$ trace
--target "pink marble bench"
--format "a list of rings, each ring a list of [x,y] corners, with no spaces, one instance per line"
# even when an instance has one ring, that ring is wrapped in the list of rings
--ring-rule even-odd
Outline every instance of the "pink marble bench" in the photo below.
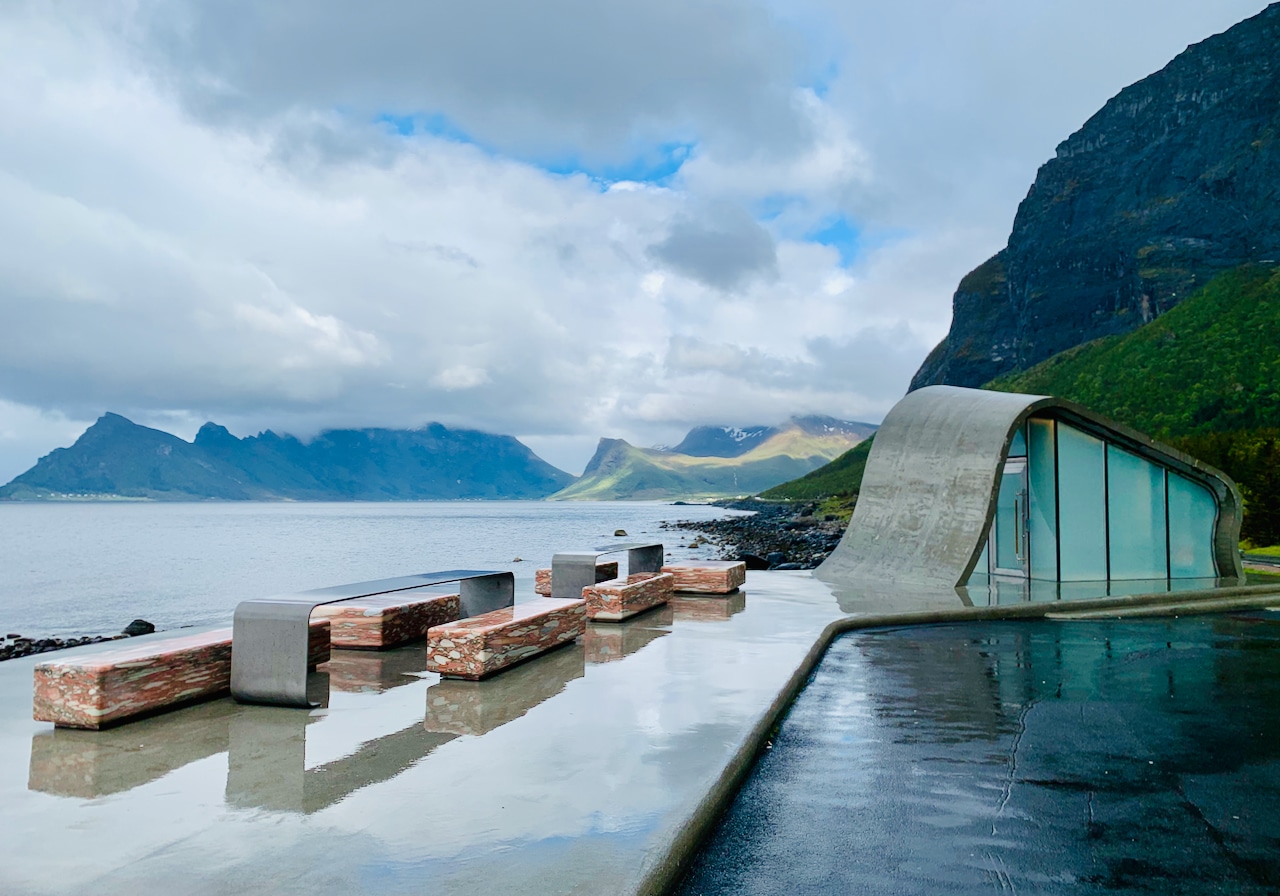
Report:
[[[477,680],[575,639],[585,632],[586,604],[584,600],[540,598],[435,627],[429,631],[427,642],[427,669],[445,677]]]
[[[389,594],[362,597],[319,606],[311,612],[311,619],[327,619],[331,626],[331,646],[338,649],[378,650],[425,638],[431,627],[457,620],[460,616],[460,594],[414,594],[409,591]]]
[[[668,602],[672,598],[674,577],[669,573],[636,573],[623,578],[618,578],[582,588],[582,593],[586,603],[586,613],[590,620],[604,622],[618,622]]]
[[[540,595],[550,597],[552,593],[552,569],[536,569],[535,578],[535,592]],[[619,566],[617,561],[599,561],[596,565],[596,583],[603,582],[618,577]]]
[[[674,575],[673,589],[678,592],[721,595],[733,593],[746,582],[746,564],[741,561],[688,561],[688,562],[664,564],[662,572]]]
[[[215,697],[229,690],[231,677],[232,629],[225,629],[146,641],[91,654],[40,662],[35,668],[33,714],[37,721],[52,722],[58,727],[102,729],[139,716]],[[313,667],[330,659],[329,620],[312,620],[309,631],[308,664]]]

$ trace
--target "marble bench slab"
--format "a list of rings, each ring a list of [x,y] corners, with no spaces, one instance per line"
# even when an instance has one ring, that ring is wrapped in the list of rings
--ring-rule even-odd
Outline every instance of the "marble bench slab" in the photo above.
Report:
[[[454,621],[460,617],[460,594],[414,594],[410,591],[390,594],[361,597],[319,606],[312,611],[311,618],[327,618],[331,625],[331,646],[340,649],[378,650],[425,638],[430,627]]]
[[[34,673],[33,714],[36,721],[52,722],[59,727],[99,729],[118,724],[134,717],[215,697],[229,690],[231,674],[232,630],[228,628],[201,633],[158,639],[64,659],[46,660],[36,665]],[[313,620],[309,628],[308,665],[313,667],[330,660],[330,625],[327,619]]]
[[[586,602],[581,600],[540,598],[432,628],[427,635],[427,670],[438,673],[445,677],[477,680],[575,639],[585,632]]]
[[[689,561],[689,562],[665,564],[660,571],[674,575],[673,589],[678,592],[709,594],[731,594],[746,583],[746,564],[741,561]]]
[[[621,621],[668,602],[672,598],[674,577],[669,573],[640,573],[627,576],[626,580],[618,578],[583,588],[583,597],[586,601],[588,619],[599,622],[614,622]]]
[[[552,593],[552,569],[536,569],[535,578],[535,592],[540,595],[549,597]],[[596,565],[596,583],[603,582],[618,577],[619,566],[617,561],[599,561]]]

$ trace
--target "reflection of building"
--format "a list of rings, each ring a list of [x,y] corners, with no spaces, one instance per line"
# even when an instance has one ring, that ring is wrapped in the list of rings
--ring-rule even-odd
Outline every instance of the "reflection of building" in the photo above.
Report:
[[[482,735],[522,716],[537,705],[561,692],[569,682],[584,676],[584,651],[578,644],[572,643],[509,669],[499,676],[481,681],[442,679],[427,689],[424,727],[427,732],[443,732],[452,735]]]
[[[828,581],[890,583],[951,587],[999,578],[1060,583],[1122,581],[1167,583],[1198,578],[1239,577],[1241,570],[1237,545],[1241,503],[1233,483],[1225,475],[1177,451],[1071,403],[1053,398],[939,386],[912,392],[889,413],[876,436],[853,517],[843,541],[817,574]]]

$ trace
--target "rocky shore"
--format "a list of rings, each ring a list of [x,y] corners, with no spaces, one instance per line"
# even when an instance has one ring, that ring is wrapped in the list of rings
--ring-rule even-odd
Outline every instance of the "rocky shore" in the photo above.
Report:
[[[704,521],[681,520],[663,524],[663,528],[696,532],[688,547],[704,548],[717,555],[706,559],[744,560],[749,569],[810,569],[820,564],[840,542],[848,520],[836,514],[822,514],[814,502],[789,503],[742,499],[712,502],[717,506],[753,512],[749,515]]]
[[[11,633],[0,638],[0,661],[63,649],[124,639],[137,635],[153,633],[156,629],[151,623],[138,619],[130,623],[120,634],[111,636],[88,636],[64,638],[33,638]]]

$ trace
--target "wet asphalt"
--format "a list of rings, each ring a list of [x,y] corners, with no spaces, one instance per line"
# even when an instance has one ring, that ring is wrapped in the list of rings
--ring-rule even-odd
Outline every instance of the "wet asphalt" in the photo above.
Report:
[[[1260,611],[1219,616],[1124,621],[975,623],[853,633],[835,641],[677,892],[685,896],[719,894],[1190,893],[1280,893],[1280,613]]]

